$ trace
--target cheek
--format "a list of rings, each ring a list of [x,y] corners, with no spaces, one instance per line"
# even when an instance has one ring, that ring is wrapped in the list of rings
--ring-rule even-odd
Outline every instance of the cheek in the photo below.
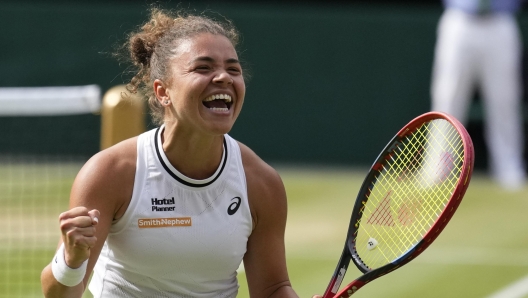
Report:
[[[174,86],[171,93],[171,99],[175,107],[179,107],[182,108],[191,105],[196,101],[199,96],[195,93],[199,92],[191,88],[188,87],[190,86],[181,84],[182,85],[174,85]]]
[[[242,103],[245,97],[245,95],[246,89],[245,84],[243,80],[240,80],[242,81],[235,85],[235,88],[237,95],[238,98]]]

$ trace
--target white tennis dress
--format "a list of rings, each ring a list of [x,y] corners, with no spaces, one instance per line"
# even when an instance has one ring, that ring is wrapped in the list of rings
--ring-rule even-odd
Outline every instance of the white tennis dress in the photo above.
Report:
[[[136,173],[132,198],[129,206],[122,218],[112,224],[108,237],[95,267],[89,289],[95,297],[224,297],[235,297],[238,291],[237,270],[245,254],[247,241],[252,229],[252,220],[247,198],[246,180],[242,164],[240,149],[236,141],[226,134],[224,138],[224,151],[220,165],[214,175],[204,180],[193,180],[178,172],[169,162],[162,148],[161,139],[162,127],[141,134],[138,139],[138,152]]]

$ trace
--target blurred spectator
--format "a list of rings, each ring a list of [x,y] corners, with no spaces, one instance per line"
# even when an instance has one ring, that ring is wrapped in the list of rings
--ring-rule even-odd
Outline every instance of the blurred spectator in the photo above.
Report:
[[[515,14],[520,8],[521,0],[443,0],[445,10],[439,21],[431,90],[432,100],[432,110],[442,111],[454,116],[463,123],[467,123],[470,104],[477,86],[484,109],[484,134],[489,154],[491,174],[496,181],[506,189],[517,190],[525,183],[526,175],[523,157],[524,143],[522,109],[521,103],[522,93],[521,55],[522,41]]]

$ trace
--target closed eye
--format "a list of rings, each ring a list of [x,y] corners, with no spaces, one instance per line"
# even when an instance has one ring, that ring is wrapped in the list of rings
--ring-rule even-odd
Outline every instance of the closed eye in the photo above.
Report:
[[[235,74],[240,74],[242,72],[241,69],[234,67],[230,68],[228,68],[228,72]]]
[[[196,67],[195,66],[195,71],[207,71],[211,69],[211,67],[206,65],[201,65]]]

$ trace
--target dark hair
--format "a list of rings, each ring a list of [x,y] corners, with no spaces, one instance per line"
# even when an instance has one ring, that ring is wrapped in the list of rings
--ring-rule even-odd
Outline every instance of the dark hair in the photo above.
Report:
[[[172,50],[183,40],[202,33],[210,33],[227,37],[236,49],[239,41],[239,34],[232,22],[226,19],[221,21],[202,15],[192,14],[181,11],[164,10],[157,8],[152,8],[150,12],[150,20],[141,26],[137,32],[132,32],[124,46],[129,53],[129,58],[136,69],[135,74],[127,86],[127,91],[137,94],[138,90],[148,98],[148,102],[153,122],[158,125],[163,124],[164,109],[155,97],[152,87],[152,83],[156,79],[166,80],[170,74],[168,71],[169,61],[173,56]]]

